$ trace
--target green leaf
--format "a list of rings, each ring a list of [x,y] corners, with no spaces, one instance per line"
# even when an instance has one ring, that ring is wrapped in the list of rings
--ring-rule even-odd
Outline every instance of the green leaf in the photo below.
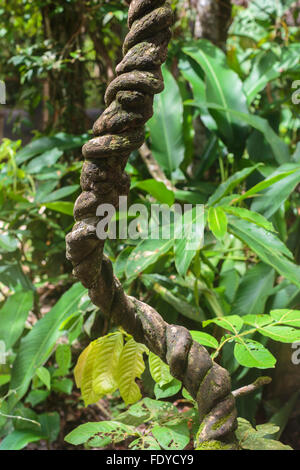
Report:
[[[80,185],[72,185],[70,186],[66,186],[55,191],[42,197],[37,199],[37,202],[41,204],[45,205],[49,203],[53,203],[59,201],[64,198],[72,194],[79,189]]]
[[[209,199],[207,204],[210,206],[217,204],[220,200],[228,194],[237,186],[242,182],[252,173],[258,168],[258,164],[257,166],[249,167],[237,172],[230,177],[223,183],[219,185],[217,189],[212,195]]]
[[[82,397],[86,406],[96,403],[103,395],[102,393],[96,393],[93,387],[93,378],[94,366],[97,359],[100,346],[99,341],[92,341],[89,345],[80,355],[78,361],[74,370],[74,373],[76,384],[81,390]]]
[[[281,76],[284,72],[298,64],[299,56],[299,49],[298,44],[292,44],[287,47],[281,47],[281,53],[279,58],[272,50],[261,50],[255,58],[252,64],[252,69],[250,74],[244,82],[244,89],[249,106],[258,93],[265,88],[268,83]]]
[[[17,250],[18,248],[18,241],[15,237],[5,234],[0,234],[0,252],[13,252]]]
[[[58,365],[60,373],[63,375],[67,373],[70,367],[71,363],[71,349],[69,345],[65,344],[62,344],[57,347],[55,354],[56,361]],[[55,375],[57,376],[57,372]]]
[[[198,331],[190,331],[192,337],[195,342],[196,340],[199,344],[215,349],[219,348],[218,347],[218,341],[212,336],[206,333]]]
[[[36,369],[36,374],[43,384],[46,385],[47,389],[50,390],[50,385],[51,379],[50,372],[44,367],[38,367],[40,368]]]
[[[275,232],[275,230],[272,223],[270,222],[264,217],[256,212],[251,211],[247,209],[229,206],[221,206],[223,210],[227,213],[248,221],[257,225],[263,228],[268,231],[272,231]]]
[[[0,450],[20,450],[27,446],[29,443],[36,442],[40,440],[46,438],[41,433],[27,430],[15,430],[10,434],[9,434],[4,438],[0,444]]]
[[[276,172],[261,182],[260,182],[240,196],[236,202],[240,202],[243,200],[253,196],[262,191],[268,188],[273,186],[276,183],[284,179],[289,176],[293,175],[298,170],[300,171],[299,167],[294,168],[296,167],[292,164],[292,168],[287,171]],[[281,169],[282,168],[291,168],[291,165],[282,165]],[[298,178],[299,178],[299,173],[297,174]]]
[[[275,276],[274,270],[269,266],[263,263],[258,263],[257,265],[249,269],[243,277],[239,285],[233,304],[231,313],[239,315],[254,314],[260,314],[264,312],[266,302],[272,290]]]
[[[267,325],[257,329],[261,334],[279,342],[286,343],[300,342],[300,329],[296,329],[292,327],[288,326],[271,325]]]
[[[69,318],[74,312],[78,311],[78,307],[82,298],[86,291],[80,283],[76,283],[66,292],[49,312],[33,326],[32,330],[22,339],[18,353],[12,369],[11,389],[18,391],[8,399],[11,408],[23,397],[27,390],[31,380],[35,373],[36,369],[44,364],[50,355],[57,340],[63,333],[60,329],[61,324]]]
[[[251,368],[253,367],[261,369],[266,369],[275,367],[276,360],[272,354],[260,343],[256,341],[248,339],[244,339],[238,338],[234,348],[234,355],[236,359],[242,366]]]
[[[205,223],[204,210],[198,208],[192,208],[191,214],[185,213],[180,221],[182,234],[180,238],[175,238],[174,243],[175,265],[178,272],[182,277],[185,277],[188,269],[198,250],[202,247],[204,238],[204,227]],[[175,226],[175,232],[177,229]]]
[[[0,340],[4,341],[6,346],[6,350],[10,349],[16,342],[22,334],[29,312],[32,308],[33,304],[33,291],[20,291],[9,297],[0,311]]]
[[[223,209],[219,206],[217,207],[211,207],[209,208],[208,217],[208,222],[210,230],[211,230],[217,239],[218,239],[222,240],[227,232],[227,226],[228,224],[226,215]]]
[[[145,368],[143,357],[143,353],[147,351],[147,349],[144,345],[137,343],[131,338],[126,344],[123,349],[120,357],[117,374],[117,380],[121,396],[126,404],[132,404],[141,399],[141,393],[139,388],[135,381],[137,377],[140,378]]]
[[[173,379],[172,381],[168,383],[163,385],[155,384],[154,391],[156,399],[160,399],[167,398],[176,394],[179,392],[182,386],[182,383],[178,380],[174,378]]]
[[[99,343],[99,348],[97,352],[96,363],[95,361],[93,372],[93,388],[96,393],[103,395],[114,392],[117,388],[117,382],[119,362],[123,347],[123,334],[119,331],[118,331],[97,340]]]
[[[248,113],[248,109],[242,83],[238,75],[228,67],[225,54],[208,40],[202,39],[194,43],[196,44],[192,47],[184,47],[183,51],[198,63],[204,71],[206,78],[206,101],[210,102],[225,108],[231,108],[244,113]],[[218,129],[231,148],[243,148],[243,137],[246,138],[247,132],[247,127],[241,120],[237,119],[225,110],[221,112],[217,111],[211,113],[218,125]]]
[[[255,129],[262,133],[262,134],[270,146],[275,160],[280,164],[287,163],[290,159],[290,154],[289,149],[287,145],[275,132],[272,128],[267,120],[259,116],[245,113],[239,112],[233,109],[224,108],[213,103],[205,103],[205,106],[210,109],[215,109],[225,111],[231,115],[237,118],[251,126]],[[186,103],[200,108],[199,104],[195,103]]]
[[[152,434],[156,439],[163,449],[168,450],[182,450],[186,447],[190,440],[190,436],[188,428],[187,423],[180,423],[173,426],[169,425],[170,426],[154,426],[152,430]]]
[[[59,413],[55,412],[50,412],[52,413],[44,413],[38,416],[38,420],[41,425],[41,432],[49,442],[54,442],[58,437],[60,430],[60,418]]]
[[[33,159],[32,159],[26,167],[25,172],[31,174],[36,174],[40,172],[43,168],[53,166],[57,161],[63,154],[63,151],[60,150],[56,148],[52,148],[52,149],[45,152],[41,155],[40,156]]]
[[[288,198],[300,181],[300,169],[298,165],[291,164],[287,164],[281,166],[273,173],[269,179],[278,177],[282,175],[284,177],[278,180],[277,180],[268,188],[259,194],[260,197],[256,197],[253,201],[251,207],[252,210],[263,214],[266,218],[270,218],[281,206]]]
[[[154,107],[154,114],[148,123],[151,139],[151,149],[156,160],[166,173],[168,177],[171,177],[174,171],[177,170],[184,159],[185,151],[183,133],[183,105],[179,89],[176,81],[166,67],[163,67],[163,75],[165,83],[165,89],[163,93],[155,96]]]
[[[65,214],[73,217],[74,205],[74,204],[70,202],[60,201],[58,202],[52,202],[44,204],[48,209]]]
[[[259,257],[263,262],[271,266],[283,276],[290,280],[293,283],[300,287],[300,268],[287,258],[293,256],[280,239],[270,232],[265,231],[264,229],[244,220],[231,216],[229,222],[229,228],[232,233],[250,247]]]
[[[170,206],[173,204],[175,199],[173,191],[169,190],[163,182],[157,181],[154,179],[147,179],[149,180],[139,181],[131,185],[131,189],[136,188],[142,189],[148,193],[155,198],[159,202],[168,204]]]
[[[129,445],[129,449],[136,450],[161,450],[161,448],[155,439],[151,436],[143,435],[138,439],[134,441]]]
[[[136,277],[148,267],[155,262],[173,246],[173,240],[157,240],[147,239],[141,241],[129,256],[126,267],[126,276],[129,278]]]
[[[149,364],[150,372],[152,377],[155,382],[162,386],[169,383],[173,380],[173,378],[170,373],[169,366],[162,361],[159,357],[151,352],[149,354]]]
[[[243,319],[236,315],[232,315],[228,316],[225,316],[220,318],[216,318],[209,320],[204,321],[203,323],[203,327],[205,327],[210,324],[213,323],[217,325],[226,330],[230,331],[235,334],[238,334],[241,329],[243,325]]]
[[[300,327],[300,310],[282,309],[276,309],[278,310],[273,310],[270,312],[270,316],[276,321],[285,325],[288,325],[296,327]]]
[[[121,442],[130,436],[134,436],[139,434],[134,427],[123,424],[119,422],[113,421],[104,421],[100,422],[90,422],[79,426],[71,432],[65,437],[65,441],[71,444],[75,445],[79,445],[87,443],[96,435],[99,439],[96,445],[100,447],[107,445],[112,442]]]
[[[247,420],[242,418],[238,418],[238,427],[236,431],[236,435],[239,442],[240,447],[244,449],[253,450],[292,450],[291,447],[285,445],[278,441],[269,439],[264,437],[265,436],[274,434],[278,432],[279,428],[271,423],[269,423],[262,425],[258,425],[255,430]]]
[[[32,390],[27,396],[25,402],[26,403],[30,403],[33,408],[37,405],[45,401],[49,395],[50,394],[48,391],[44,390]]]
[[[51,388],[55,391],[59,393],[64,393],[62,394],[70,395],[72,391],[73,387],[74,384],[72,380],[67,378],[63,378],[61,379],[53,379],[52,383],[51,384]]]

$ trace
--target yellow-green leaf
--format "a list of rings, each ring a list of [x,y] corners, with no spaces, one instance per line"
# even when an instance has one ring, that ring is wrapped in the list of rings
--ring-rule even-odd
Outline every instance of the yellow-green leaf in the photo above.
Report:
[[[117,380],[121,396],[126,404],[132,404],[141,399],[141,393],[139,388],[135,381],[136,378],[140,378],[145,368],[143,357],[143,353],[147,351],[147,349],[144,345],[137,343],[131,338],[124,347],[120,357]]]
[[[117,373],[120,356],[123,348],[123,337],[122,332],[118,331],[97,340],[99,343],[99,347],[97,359],[96,359],[93,371],[93,388],[95,393],[104,395],[108,393],[113,393],[118,388],[117,381]]]

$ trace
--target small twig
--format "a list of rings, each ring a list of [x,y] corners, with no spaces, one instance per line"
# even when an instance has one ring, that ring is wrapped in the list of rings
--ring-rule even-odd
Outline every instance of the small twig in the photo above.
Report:
[[[257,390],[259,388],[272,382],[272,378],[265,376],[264,377],[260,377],[253,383],[249,385],[240,388],[232,392],[232,393],[236,399],[237,398],[253,392]]]

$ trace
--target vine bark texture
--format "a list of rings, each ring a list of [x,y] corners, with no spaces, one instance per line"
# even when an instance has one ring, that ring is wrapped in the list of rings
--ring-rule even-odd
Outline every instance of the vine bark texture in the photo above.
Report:
[[[153,113],[153,95],[162,92],[164,85],[160,66],[166,61],[168,44],[171,38],[171,28],[173,21],[173,12],[167,0],[127,0],[129,7],[128,23],[129,33],[125,39],[123,49],[124,57],[116,69],[117,76],[108,86],[105,97],[106,109],[94,125],[94,138],[85,144],[83,148],[84,163],[81,178],[82,193],[75,203],[74,215],[76,222],[71,233],[67,234],[67,257],[73,264],[75,276],[88,288],[91,301],[117,324],[121,326],[139,342],[144,344],[170,366],[171,374],[181,381],[197,403],[201,425],[198,434],[197,443],[203,448],[233,448],[235,444],[234,430],[237,424],[237,417],[234,397],[231,392],[231,382],[228,372],[212,360],[206,349],[193,340],[188,330],[184,327],[167,324],[159,314],[150,306],[132,297],[126,295],[118,279],[114,276],[111,262],[103,253],[104,241],[97,238],[96,229],[99,218],[95,216],[97,208],[100,204],[109,203],[117,207],[119,196],[129,194],[130,180],[124,169],[131,152],[141,146],[144,141],[144,125]]]

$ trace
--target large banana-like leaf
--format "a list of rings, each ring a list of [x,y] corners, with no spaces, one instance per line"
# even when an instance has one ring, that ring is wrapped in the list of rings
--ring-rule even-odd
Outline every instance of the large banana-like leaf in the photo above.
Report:
[[[230,69],[227,63],[225,54],[219,49],[207,40],[202,39],[196,42],[191,46],[182,48],[184,52],[200,65],[205,74],[206,80],[206,101],[220,106],[224,108],[233,109],[240,112],[248,113],[248,109],[245,95],[243,91],[243,84],[236,72]],[[218,126],[218,130],[229,147],[233,150],[242,151],[248,132],[248,125],[226,111],[210,110]],[[194,100],[197,101],[197,96]]]
[[[182,100],[178,86],[171,73],[164,67],[163,73],[165,84],[165,91],[155,97],[154,108],[154,115],[148,123],[151,139],[151,149],[156,160],[166,173],[168,177],[172,177],[173,172],[178,169],[184,159],[185,151],[183,132],[183,105]]]
[[[17,391],[9,399],[10,409],[24,396],[37,369],[44,364],[50,355],[57,340],[63,332],[60,329],[62,323],[78,310],[81,298],[85,295],[86,289],[79,283],[77,283],[65,293],[51,310],[40,320],[36,323],[32,329],[21,341],[20,347],[15,361],[13,365],[11,383],[11,390]]]

